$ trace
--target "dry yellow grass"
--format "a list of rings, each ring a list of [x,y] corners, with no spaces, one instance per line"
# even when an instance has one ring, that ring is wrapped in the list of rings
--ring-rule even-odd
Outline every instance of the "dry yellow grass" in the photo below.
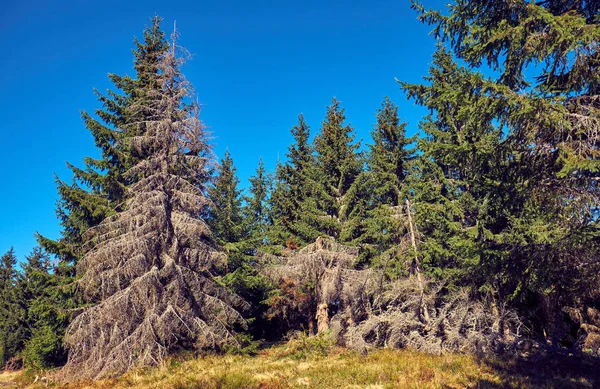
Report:
[[[571,373],[568,367],[566,372],[560,373],[545,361],[543,367],[529,366],[523,364],[513,365],[509,362],[496,363],[479,361],[473,356],[454,354],[438,356],[427,355],[405,350],[376,350],[365,356],[342,348],[316,346],[306,342],[300,345],[296,342],[266,349],[253,356],[233,355],[210,356],[182,359],[173,358],[159,367],[132,372],[116,379],[110,379],[93,382],[78,382],[63,386],[51,383],[47,386],[69,389],[80,389],[137,388],[141,389],[248,388],[274,389],[279,388],[458,388],[520,388],[524,387],[557,388],[569,387],[580,388],[596,388],[594,376],[575,371],[580,368],[592,372],[585,366],[577,365]],[[15,377],[21,384],[15,387],[37,389],[45,388],[44,384],[31,385],[31,376]],[[556,362],[563,366],[565,362]]]
[[[19,378],[21,374],[20,372],[15,372],[12,371],[8,372],[0,372],[0,388],[9,388],[15,385],[14,382]]]

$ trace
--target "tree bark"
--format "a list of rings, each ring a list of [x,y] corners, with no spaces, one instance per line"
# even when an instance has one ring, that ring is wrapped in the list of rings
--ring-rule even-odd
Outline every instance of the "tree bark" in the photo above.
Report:
[[[416,243],[415,230],[412,220],[412,217],[410,207],[410,203],[409,199],[406,199],[407,213],[410,231],[411,243],[413,248],[414,256],[413,264],[419,287],[420,293],[420,311],[421,309],[420,315],[425,323],[429,322],[430,319],[428,311],[427,306],[424,300],[424,283],[422,275],[422,269],[418,257],[418,252]]]

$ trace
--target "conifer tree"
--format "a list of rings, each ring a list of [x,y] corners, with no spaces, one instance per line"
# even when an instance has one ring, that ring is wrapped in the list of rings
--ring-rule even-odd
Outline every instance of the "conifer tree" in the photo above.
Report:
[[[431,212],[422,212],[419,227],[432,243],[427,251],[450,267],[471,269],[464,281],[472,280],[480,290],[491,289],[492,293],[511,300],[540,325],[555,344],[564,339],[561,310],[566,305],[580,306],[592,296],[598,285],[598,241],[600,236],[597,207],[600,197],[598,182],[600,169],[597,130],[600,120],[597,43],[600,35],[597,3],[592,1],[572,2],[553,2],[458,0],[447,15],[437,11],[429,11],[416,4],[421,20],[434,26],[434,34],[441,42],[448,42],[456,57],[464,61],[467,67],[458,67],[449,54],[440,49],[431,74],[431,85],[404,86],[417,101],[432,109],[434,114],[424,122],[431,136],[421,146],[430,159],[423,157],[420,172],[423,178],[427,171],[432,175],[430,188],[418,191],[424,198],[415,200],[415,208],[429,207]],[[501,75],[497,80],[487,79],[474,72],[485,63]],[[536,307],[526,305],[536,300]]]
[[[338,100],[334,98],[331,105],[327,109],[326,117],[322,124],[321,130],[314,140],[314,148],[316,152],[316,162],[313,174],[308,181],[309,192],[311,196],[303,201],[302,206],[303,210],[302,217],[304,224],[311,228],[306,228],[303,235],[303,239],[308,242],[313,241],[320,235],[325,235],[339,240],[346,223],[347,208],[349,204],[350,197],[347,195],[363,168],[362,156],[358,151],[361,143],[355,141],[354,128],[344,124],[345,118],[345,113]]]
[[[26,313],[26,324],[27,338],[23,351],[23,358],[25,365],[40,369],[50,368],[62,365],[66,360],[66,352],[62,346],[63,338],[68,316],[58,308],[55,299],[58,278],[51,273],[52,265],[46,253],[39,248],[35,248],[27,257],[23,267],[23,271],[18,278],[18,291],[25,305]]]
[[[84,169],[71,164],[67,164],[73,173],[73,184],[57,179],[59,196],[57,215],[63,228],[62,238],[57,241],[38,235],[38,241],[43,248],[60,258],[58,273],[71,276],[74,270],[72,266],[80,254],[81,236],[89,228],[98,224],[107,216],[114,212],[114,208],[122,202],[125,194],[125,185],[131,180],[124,177],[124,172],[135,162],[128,151],[124,139],[143,130],[144,117],[152,114],[141,110],[134,111],[128,108],[146,100],[153,95],[152,90],[156,89],[156,66],[158,59],[168,48],[164,33],[160,28],[161,19],[157,16],[151,19],[151,26],[144,29],[144,43],[135,39],[134,66],[137,78],[109,74],[109,78],[116,87],[117,92],[108,90],[106,95],[94,90],[104,108],[95,110],[95,117],[84,111],[82,117],[85,126],[92,135],[101,155],[100,160],[88,157],[84,160]]]
[[[289,196],[289,189],[284,171],[286,166],[277,160],[274,176],[273,185],[273,190],[269,202],[269,218],[271,221],[271,225],[268,230],[268,239],[270,243],[277,245],[284,245],[289,238],[290,240],[290,234],[287,228],[290,224],[292,218],[291,211],[291,199]]]
[[[240,251],[239,243],[247,238],[247,229],[244,222],[242,190],[238,188],[239,184],[239,180],[237,176],[237,171],[230,153],[226,151],[218,169],[218,173],[214,181],[214,185],[208,189],[209,198],[212,203],[209,209],[208,222],[211,229],[219,244],[224,246],[232,254]]]
[[[409,172],[409,164],[414,157],[415,150],[411,145],[417,137],[406,137],[406,123],[401,123],[398,114],[398,107],[386,96],[376,116],[377,121],[371,133],[373,144],[369,145],[369,151],[367,157],[367,170],[361,174],[351,189],[349,205],[347,209],[348,219],[344,239],[363,248],[362,256],[371,261],[375,257],[385,257],[389,267],[387,256],[397,256],[401,238],[407,233],[404,212],[403,200],[407,195],[407,186],[404,181]],[[393,252],[387,252],[391,247]]]
[[[446,50],[440,46],[434,56],[433,64],[426,79],[430,85],[403,85],[411,96],[435,113],[424,118],[420,126],[425,135],[419,140],[419,147],[422,152],[410,179],[416,222],[425,241],[422,248],[423,262],[426,269],[439,275],[443,271],[449,275],[479,266],[481,244],[502,219],[492,211],[496,204],[501,211],[506,200],[498,190],[499,169],[503,164],[500,141],[502,137],[502,130],[492,122],[501,107],[495,96],[494,84],[469,70],[458,66]]]
[[[151,117],[153,113],[140,109],[132,110],[132,106],[147,102],[156,95],[155,91],[159,86],[156,82],[158,59],[169,48],[164,34],[160,28],[161,18],[155,16],[151,21],[151,25],[145,29],[143,43],[135,39],[134,60],[135,78],[113,74],[109,74],[109,78],[115,86],[115,91],[108,90],[106,95],[94,90],[102,107],[96,110],[94,115],[82,111],[82,117],[85,127],[92,134],[96,146],[100,151],[100,159],[85,157],[83,169],[68,163],[73,175],[73,182],[69,183],[57,178],[59,197],[57,209],[57,216],[62,227],[61,239],[55,240],[37,234],[37,240],[41,247],[49,253],[58,257],[58,264],[52,270],[53,296],[45,307],[49,309],[47,315],[56,314],[60,325],[43,328],[54,328],[56,337],[62,337],[69,319],[69,313],[84,303],[73,280],[75,273],[75,265],[84,252],[82,235],[90,228],[96,226],[104,219],[115,212],[124,200],[127,185],[132,183],[136,179],[123,175],[135,162],[125,139],[143,131],[145,118]],[[63,351],[58,341],[56,350],[48,351],[48,355],[61,355]]]
[[[291,132],[295,142],[288,147],[287,160],[284,164],[278,163],[275,176],[275,184],[270,203],[271,215],[273,226],[270,230],[270,239],[272,243],[295,246],[307,243],[305,238],[314,234],[311,226],[306,224],[302,216],[304,212],[303,202],[312,195],[310,183],[313,181],[315,165],[312,146],[309,142],[310,130],[302,114],[298,118],[298,124],[292,127]]]
[[[416,136],[412,137],[406,137],[406,129],[407,123],[401,123],[398,114],[398,107],[386,96],[377,114],[377,122],[371,134],[374,144],[369,145],[368,168],[377,184],[374,191],[375,200],[376,204],[384,204],[392,206],[401,206],[406,191],[403,187],[403,182],[408,173],[408,164],[412,160],[415,150],[410,145],[416,140]]]
[[[23,308],[23,302],[17,290],[17,273],[15,266],[17,262],[13,247],[0,258],[0,368],[4,367],[5,363],[14,357],[17,357],[22,348],[26,337],[25,316],[25,312]]]
[[[270,226],[269,210],[268,207],[270,188],[271,185],[269,176],[265,169],[262,157],[254,175],[249,178],[250,184],[249,190],[250,194],[245,200],[245,206],[244,211],[249,237],[255,247],[259,247],[267,243],[267,231]]]
[[[137,178],[127,189],[126,201],[122,208],[85,233],[86,254],[77,266],[87,300],[94,305],[86,309],[72,321],[65,336],[70,356],[62,372],[64,379],[74,376],[92,378],[117,375],[130,368],[158,364],[166,355],[183,348],[216,348],[235,342],[234,324],[244,326],[245,322],[238,310],[246,309],[246,304],[213,281],[214,276],[227,270],[227,258],[215,243],[209,228],[201,218],[209,201],[204,195],[209,179],[211,153],[192,89],[179,70],[182,62],[174,43],[156,65],[157,88],[149,94],[149,98],[130,107],[132,111],[152,112],[153,116],[145,119],[144,133],[130,137],[127,141],[137,163],[126,171],[125,176]]]

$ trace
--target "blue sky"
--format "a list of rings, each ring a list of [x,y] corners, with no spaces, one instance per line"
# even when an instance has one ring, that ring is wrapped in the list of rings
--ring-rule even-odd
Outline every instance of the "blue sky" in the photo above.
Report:
[[[216,155],[221,158],[226,148],[231,152],[245,188],[261,156],[269,170],[273,169],[278,157],[283,159],[291,139],[289,129],[295,124],[298,114],[303,113],[313,132],[317,131],[332,97],[336,96],[346,110],[347,119],[356,129],[359,138],[368,143],[375,112],[386,94],[400,106],[400,117],[409,122],[409,132],[414,133],[424,110],[406,99],[393,78],[418,83],[426,73],[435,47],[428,27],[419,23],[407,0],[321,1],[154,1],[22,1],[5,2],[0,7],[0,42],[4,50],[0,60],[0,105],[2,148],[0,155],[0,202],[3,206],[0,228],[0,251],[4,252],[12,245],[21,260],[35,244],[34,235],[36,231],[53,238],[59,237],[60,228],[55,215],[56,190],[54,174],[67,181],[71,179],[65,161],[80,165],[85,155],[97,155],[92,138],[81,122],[79,110],[94,111],[99,105],[93,94],[93,87],[103,91],[111,87],[106,73],[132,74],[133,36],[140,37],[151,16],[157,14],[164,17],[164,28],[169,34],[176,19],[181,42],[195,57],[183,68],[204,105],[203,118],[212,131]],[[440,0],[426,0],[424,5],[439,9],[444,6]]]

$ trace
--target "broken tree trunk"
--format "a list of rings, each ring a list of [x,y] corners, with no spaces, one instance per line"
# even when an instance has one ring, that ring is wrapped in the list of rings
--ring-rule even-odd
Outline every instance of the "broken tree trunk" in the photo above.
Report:
[[[407,213],[410,232],[411,242],[413,249],[414,258],[413,262],[413,266],[417,279],[420,291],[420,315],[423,321],[426,323],[430,320],[428,311],[427,306],[424,300],[424,283],[422,275],[422,269],[418,257],[418,252],[416,243],[415,230],[413,225],[411,212],[410,207],[410,201],[406,198]]]

